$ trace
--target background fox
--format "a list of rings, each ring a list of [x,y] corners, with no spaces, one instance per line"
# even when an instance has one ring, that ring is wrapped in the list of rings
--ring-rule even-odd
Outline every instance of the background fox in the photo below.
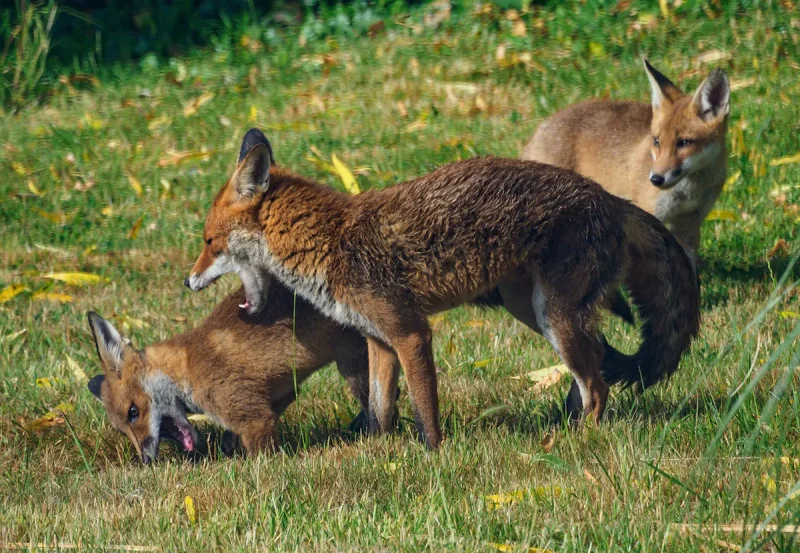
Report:
[[[90,311],[88,318],[104,373],[91,379],[88,385],[93,394],[103,401],[111,424],[131,439],[143,462],[156,460],[160,438],[174,438],[189,452],[197,447],[198,435],[186,416],[187,412],[204,412],[214,421],[239,436],[249,455],[277,447],[276,419],[294,401],[296,387],[315,371],[334,360],[340,373],[348,380],[352,392],[366,414],[368,397],[368,360],[365,340],[355,331],[347,329],[324,317],[306,302],[276,283],[271,288],[269,305],[259,314],[251,316],[239,310],[238,305],[244,301],[244,292],[240,290],[227,296],[198,327],[140,350],[135,350],[108,321]]]
[[[397,357],[404,368],[421,435],[430,448],[441,443],[436,377],[427,315],[488,295],[497,295],[510,313],[549,340],[576,379],[569,396],[571,412],[603,415],[610,382],[641,382],[646,386],[673,372],[699,325],[698,288],[687,256],[671,234],[653,216],[603,191],[599,185],[575,173],[539,163],[491,158],[478,158],[446,165],[428,175],[381,190],[349,196],[274,166],[273,150],[264,134],[253,128],[244,137],[236,171],[215,198],[204,227],[205,246],[186,282],[194,291],[206,287],[225,272],[236,271],[244,281],[247,312],[262,310],[272,280],[278,279],[332,318],[366,334],[370,359],[370,428],[386,430],[392,424],[397,381]],[[645,318],[642,348],[633,356],[624,356],[597,338],[596,311],[620,282],[625,282]]]
[[[644,103],[592,100],[569,106],[543,121],[522,151],[521,158],[551,164],[576,171],[596,181],[613,194],[630,200],[662,221],[674,233],[696,266],[701,225],[722,191],[726,175],[726,134],[729,105],[730,87],[726,74],[718,69],[711,73],[692,96],[686,95],[666,77],[643,60],[652,93],[651,107]]]

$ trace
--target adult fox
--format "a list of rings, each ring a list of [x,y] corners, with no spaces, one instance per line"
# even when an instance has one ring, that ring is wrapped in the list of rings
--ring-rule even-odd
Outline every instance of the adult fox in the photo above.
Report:
[[[245,285],[246,300],[242,307],[249,313],[258,313],[266,304],[271,281],[276,278],[337,322],[359,329],[367,338],[370,368],[370,427],[385,432],[393,424],[397,381],[397,357],[404,368],[421,436],[430,448],[441,443],[436,377],[427,315],[490,295],[496,296],[513,316],[548,339],[575,377],[567,405],[572,413],[592,414],[598,420],[605,410],[609,382],[651,384],[674,371],[699,326],[699,291],[689,259],[673,236],[652,216],[603,190],[598,184],[575,173],[540,163],[481,157],[446,165],[427,175],[382,190],[349,196],[275,166],[272,148],[262,132],[253,128],[244,137],[236,170],[214,200],[204,227],[205,247],[185,283],[193,290],[201,290],[226,272],[237,272]],[[624,282],[643,316],[643,343],[636,355],[623,355],[609,346],[596,330],[596,314],[610,293]]]

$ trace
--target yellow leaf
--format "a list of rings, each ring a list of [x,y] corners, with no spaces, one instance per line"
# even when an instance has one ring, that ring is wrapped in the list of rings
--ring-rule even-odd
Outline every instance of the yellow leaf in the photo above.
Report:
[[[66,294],[54,293],[42,292],[34,293],[31,299],[34,301],[58,301],[62,303],[67,303],[72,301],[72,296]]]
[[[113,215],[113,208],[110,206],[106,206],[108,207],[104,207],[101,211],[102,215],[109,217]]]
[[[406,127],[405,132],[410,133],[423,129],[427,126],[426,121],[419,120],[410,124]]]
[[[60,379],[53,377],[40,377],[42,378],[37,378],[35,382],[37,387],[42,388],[51,388],[55,385],[60,383],[61,381]]]
[[[526,24],[522,19],[518,19],[513,22],[512,27],[512,36],[525,37],[527,33]]]
[[[178,165],[186,161],[197,159],[205,159],[216,153],[216,151],[190,151],[186,152],[173,152],[167,157],[160,159],[157,163],[157,167],[164,167],[172,165]]]
[[[499,358],[487,358],[485,359],[479,360],[473,363],[473,367],[476,368],[482,368],[486,367],[490,364],[498,359]]]
[[[183,112],[186,117],[190,116],[197,112],[200,107],[213,99],[215,95],[213,92],[207,92],[195,99],[185,106]]]
[[[493,548],[503,552],[516,551],[520,550],[519,546],[515,545],[507,544],[503,544],[490,542],[486,544]],[[525,548],[521,549],[530,553],[554,553],[552,550],[534,547],[530,547],[529,548]]]
[[[0,304],[4,303],[9,301],[21,293],[27,291],[28,289],[25,285],[19,284],[13,284],[6,287],[0,291]]]
[[[14,172],[18,174],[19,175],[24,176],[28,174],[28,171],[24,164],[20,162],[16,161],[12,161],[11,165]]]
[[[48,212],[33,208],[32,211],[38,214],[44,218],[54,223],[58,224],[63,225],[69,222],[75,214],[77,212],[73,212],[69,214],[61,213],[54,213]]]
[[[360,193],[360,188],[355,178],[352,173],[339,159],[336,154],[332,154],[332,163],[335,170],[341,179],[346,190],[351,194],[356,194]]]
[[[129,183],[131,187],[135,192],[137,196],[142,197],[143,190],[140,182],[135,176],[129,175],[127,177]]]
[[[794,155],[783,157],[769,161],[771,166],[777,166],[785,164],[800,163],[800,151]]]
[[[30,422],[27,426],[28,429],[35,432],[39,432],[51,427],[64,424],[65,420],[64,416],[59,416],[52,413],[49,413]]]
[[[596,58],[605,58],[605,51],[604,47],[602,43],[597,43],[591,42],[589,45],[589,49],[591,57]]]
[[[67,354],[65,354],[68,366],[72,371],[76,381],[81,382],[88,380],[88,378],[86,374],[81,368],[76,361],[75,361]]]
[[[706,220],[711,221],[735,221],[739,218],[734,212],[727,210],[712,210],[708,215]]]
[[[133,328],[140,329],[145,328],[150,325],[144,321],[137,319],[131,317],[126,314],[122,315],[116,315],[115,318],[121,322],[122,326],[126,329]]]
[[[135,239],[138,234],[142,224],[144,217],[145,216],[142,216],[135,222],[128,235],[128,238],[132,240]]]
[[[186,514],[191,524],[196,524],[197,520],[196,512],[193,500],[191,496],[186,496],[184,501]]]
[[[63,273],[53,273],[42,275],[42,278],[46,278],[63,282],[70,285],[79,286],[94,284],[109,280],[94,274],[81,272],[67,272]]]
[[[258,116],[258,111],[255,105],[251,105],[249,112],[248,119],[251,123],[257,120]]]
[[[46,194],[43,192],[37,187],[32,179],[28,179],[27,182],[27,186],[30,191],[35,195],[41,197],[42,197]]]
[[[54,409],[49,412],[49,414],[65,414],[74,412],[74,406],[70,403],[62,402],[57,405]]]
[[[741,175],[741,170],[737,170],[734,174],[730,175],[726,180],[724,184],[723,190],[729,190],[732,185],[738,180]]]
[[[209,420],[208,416],[204,414],[200,413],[197,413],[186,416],[188,420],[194,422],[208,422]]]
[[[485,496],[487,503],[487,508],[490,510],[497,509],[505,505],[510,505],[519,501],[523,500],[526,494],[526,490],[516,490],[511,492],[499,494],[496,494]]]
[[[513,379],[517,379],[526,378],[534,382],[539,382],[544,380],[554,372],[558,372],[560,374],[568,374],[570,369],[564,364],[560,364],[528,372],[524,375],[511,377]]]
[[[148,130],[154,130],[161,127],[171,125],[171,119],[166,116],[162,116],[151,120],[148,124]]]
[[[398,464],[394,462],[389,462],[391,463],[384,463],[383,467],[385,471],[390,473],[394,473],[397,471],[398,465]]]
[[[800,318],[800,313],[791,311],[780,311],[780,316],[784,318]]]
[[[659,0],[659,6],[662,16],[667,17],[669,17],[669,12],[668,1],[666,0]]]
[[[745,79],[732,79],[730,82],[730,87],[731,91],[734,91],[746,88],[755,84],[756,80],[755,78],[749,78]]]

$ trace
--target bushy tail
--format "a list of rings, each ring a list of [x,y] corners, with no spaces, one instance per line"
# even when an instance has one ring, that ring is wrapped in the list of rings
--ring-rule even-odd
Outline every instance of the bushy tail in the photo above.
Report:
[[[641,330],[642,342],[638,351],[632,355],[623,354],[606,343],[601,373],[608,384],[622,383],[625,387],[638,383],[644,389],[671,375],[677,368],[681,358],[699,329],[699,282],[688,257],[676,239],[653,216],[632,207],[625,225],[627,240],[626,248],[629,262],[623,280],[643,320]]]

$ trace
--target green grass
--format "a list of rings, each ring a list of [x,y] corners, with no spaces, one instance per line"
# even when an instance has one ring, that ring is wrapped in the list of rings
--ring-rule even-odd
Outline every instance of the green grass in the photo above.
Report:
[[[755,524],[800,524],[800,502],[793,497],[800,475],[798,364],[798,270],[780,280],[799,241],[800,163],[769,164],[800,149],[799,19],[786,0],[737,9],[686,1],[667,21],[647,2],[610,14],[589,1],[525,15],[526,37],[513,36],[512,23],[496,8],[482,15],[463,7],[437,29],[424,26],[422,9],[372,38],[338,36],[301,43],[297,31],[285,30],[260,48],[233,31],[213,48],[176,60],[100,69],[97,84],[77,79],[53,87],[47,101],[0,119],[0,287],[22,283],[30,289],[0,306],[0,542],[80,542],[89,549],[106,544],[148,545],[167,550],[492,550],[491,543],[565,551],[715,551],[744,546],[742,550],[795,551],[800,541],[794,534],[755,530]],[[638,57],[643,56],[690,91],[714,65],[724,66],[735,85],[730,126],[742,136],[744,147],[731,150],[729,174],[740,174],[716,205],[736,218],[705,223],[702,242],[703,326],[675,378],[637,398],[628,391],[612,395],[607,420],[600,426],[550,428],[550,410],[567,390],[567,379],[541,392],[519,375],[558,362],[549,345],[503,313],[461,308],[436,319],[434,343],[447,439],[439,451],[427,452],[415,439],[407,394],[403,392],[400,432],[389,437],[354,437],[343,430],[357,408],[331,367],[314,376],[282,420],[283,454],[190,463],[165,445],[159,465],[142,467],[128,442],[110,427],[102,408],[75,374],[72,361],[90,376],[100,370],[84,314],[91,308],[112,319],[140,346],[180,331],[201,320],[218,298],[238,284],[232,276],[203,294],[192,294],[180,285],[201,246],[199,235],[206,210],[235,163],[240,137],[252,125],[267,131],[279,163],[339,188],[340,179],[306,159],[315,147],[328,162],[334,153],[356,173],[362,189],[386,186],[459,158],[483,153],[514,157],[542,118],[576,100],[598,96],[648,99],[647,82]],[[72,288],[37,277],[52,271],[88,271],[109,281]],[[37,432],[29,424],[63,402],[73,407],[65,423]],[[638,341],[634,330],[611,320],[604,326],[610,342],[632,350]],[[176,165],[161,163],[174,152],[210,152]],[[522,497],[494,508],[486,496],[520,491]],[[72,303],[34,299],[35,292],[70,294]],[[726,54],[723,60],[703,66],[697,56],[717,49]],[[207,92],[215,96],[187,117],[183,108]],[[197,523],[188,520],[184,497],[193,497]],[[744,524],[740,531],[713,529],[720,524]],[[57,378],[49,388],[36,385],[44,377]],[[506,45],[505,60],[496,60],[499,45]],[[676,524],[703,525],[682,533]],[[141,184],[139,196],[128,176]]]

